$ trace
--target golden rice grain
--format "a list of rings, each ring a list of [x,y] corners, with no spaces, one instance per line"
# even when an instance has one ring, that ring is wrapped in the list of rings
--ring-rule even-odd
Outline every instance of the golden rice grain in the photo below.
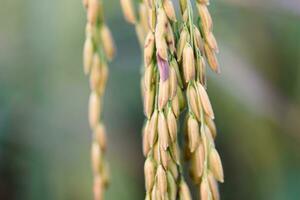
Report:
[[[187,182],[182,181],[180,184],[180,193],[179,191],[180,196],[180,200],[192,200],[191,194],[187,184],[185,183]]]
[[[187,0],[181,0],[179,1],[180,5],[181,11],[183,14],[185,10],[186,12],[187,4]]]
[[[83,55],[84,65],[84,73],[87,74],[89,73],[92,65],[93,57],[93,52],[94,52],[92,40],[90,37],[88,37],[85,42],[84,47]]]
[[[220,200],[220,196],[217,182],[211,173],[209,173],[208,176],[208,180],[212,195],[213,199],[214,200]]]
[[[95,129],[95,139],[100,146],[101,150],[104,151],[105,151],[107,146],[106,131],[104,125],[100,123],[100,124],[97,125]]]
[[[153,147],[156,141],[157,137],[157,131],[158,115],[158,111],[156,110],[154,110],[154,113],[152,115],[149,126],[150,131],[149,132],[149,141],[150,147]]]
[[[200,97],[200,101],[204,109],[204,110],[208,116],[212,119],[214,119],[214,114],[209,98],[205,89],[200,83],[197,83],[197,92],[199,93]],[[200,104],[199,106],[201,106]]]
[[[174,6],[171,0],[164,0],[163,2],[163,6],[166,13],[166,14],[170,20],[175,21],[176,21],[176,16]]]
[[[178,41],[177,50],[177,57],[178,61],[180,61],[182,57],[182,53],[185,46],[188,40],[188,31],[185,29],[183,29],[180,34],[179,43]]]
[[[192,47],[188,44],[186,44],[183,50],[183,70],[184,74],[185,82],[189,82],[191,80],[195,78],[195,62],[194,55]]]
[[[103,48],[106,55],[109,60],[110,60],[114,57],[115,53],[115,47],[113,39],[111,33],[109,29],[106,25],[103,25],[100,32],[101,33],[101,37],[103,45]]]
[[[89,119],[90,127],[92,127],[92,128],[96,127],[100,118],[101,106],[100,100],[97,94],[98,93],[92,92],[90,96],[89,105]]]
[[[190,116],[188,120],[188,130],[189,146],[190,152],[192,153],[198,148],[199,140],[200,140],[199,133],[199,128],[197,120]]]
[[[225,182],[224,181],[223,169],[220,157],[218,153],[214,147],[209,154],[209,167],[212,173],[217,180],[221,182]]]
[[[102,178],[100,176],[96,175],[94,179],[93,192],[94,190],[94,199],[99,200],[103,200],[104,190],[103,186],[104,184]]]
[[[206,117],[205,120],[206,123],[211,133],[213,138],[215,139],[217,134],[216,126],[214,122],[210,117]]]
[[[144,100],[144,112],[148,119],[150,118],[153,112],[154,106],[155,91],[154,89],[150,89],[150,90],[145,91]]]
[[[167,169],[169,168],[169,164],[170,164],[171,157],[168,151],[164,149],[162,145],[159,145],[159,151],[160,161],[164,168]]]
[[[170,67],[170,77],[169,75],[170,79],[170,99],[173,99],[174,97],[177,93],[178,84],[177,81],[177,77],[175,69],[172,67]]]
[[[200,188],[201,200],[212,200],[212,196],[208,182],[206,178],[204,178],[201,183],[200,186]]]
[[[176,200],[177,192],[177,185],[176,181],[170,171],[167,171],[167,175],[168,191],[168,196],[170,200]]]
[[[149,127],[150,122],[151,121],[147,120],[143,128],[143,153],[145,157],[147,156],[150,150],[150,145],[149,138],[150,132]]]
[[[194,41],[195,45],[199,50],[203,51],[203,43],[201,35],[199,30],[195,25],[193,29],[194,31]]]
[[[144,87],[141,88],[146,91],[147,91],[151,89],[152,85],[152,81],[154,81],[151,79],[155,78],[154,75],[154,66],[152,63],[147,67],[145,68],[144,75],[144,82],[143,80],[144,84]]]
[[[130,23],[134,24],[136,21],[135,13],[134,12],[134,8],[131,0],[120,0],[122,9],[124,14],[125,19]]]
[[[145,181],[146,191],[151,191],[152,188],[154,184],[155,177],[155,173],[156,169],[155,170],[155,165],[154,161],[150,158],[147,158],[144,165],[144,169]]]
[[[191,86],[187,88],[187,96],[191,110],[197,119],[200,120],[200,111],[199,107],[198,100],[199,99],[196,91],[194,87],[192,86]]]
[[[89,0],[88,7],[87,6],[88,12],[88,20],[92,25],[96,24],[99,14],[100,8],[100,4],[98,0]]]
[[[144,48],[144,58],[146,66],[147,66],[151,63],[154,52],[154,46],[155,40],[154,36],[152,32],[149,32],[147,36],[146,36]]]
[[[204,33],[205,31],[206,33],[211,31],[212,27],[212,20],[209,12],[206,5],[204,4],[197,4],[197,6],[198,12],[201,18],[201,22],[203,29]]]
[[[99,90],[101,87],[102,81],[101,64],[100,59],[98,54],[94,54],[93,61],[93,65],[90,74],[90,87],[92,91],[96,91],[96,92],[100,93],[100,90]]]
[[[168,23],[167,28],[166,37],[166,41],[169,48],[169,51],[172,53],[170,54],[174,54],[176,50],[175,45],[175,37],[171,26],[170,23]]]
[[[163,110],[161,109],[164,108],[167,103],[169,99],[169,80],[162,81],[162,79],[159,84],[159,88],[158,101],[158,106],[159,110]]]
[[[164,150],[168,150],[167,149],[169,145],[169,135],[167,123],[163,112],[159,112],[158,123],[158,127],[159,141],[161,148],[163,148]]]
[[[149,7],[148,12],[149,20],[148,18],[149,24],[149,26],[150,30],[154,32],[156,23],[156,14],[155,9],[150,9]]]
[[[196,181],[197,183],[201,178],[201,177],[203,174],[204,168],[205,154],[204,150],[204,146],[201,142],[194,154],[192,159],[193,159],[194,170],[195,170],[193,174],[194,174],[195,177],[194,178]]]
[[[143,30],[146,34],[149,30],[148,19],[148,12],[147,7],[144,3],[140,3],[139,6],[139,13],[140,23],[143,28]]]
[[[174,114],[172,110],[170,108],[167,115],[167,120],[168,128],[170,136],[171,141],[174,142],[176,141],[177,137],[177,122]]]
[[[209,33],[204,37],[206,37],[206,41],[210,48],[217,53],[219,52],[219,48],[216,40],[213,34],[212,33],[211,31],[210,33]]]
[[[209,64],[209,65],[214,72],[219,73],[220,73],[220,70],[218,62],[216,55],[216,53],[211,49],[210,48],[208,44],[204,44],[204,49],[207,60],[207,61]]]
[[[157,171],[157,183],[158,189],[162,195],[166,194],[167,192],[167,178],[166,173],[163,167],[161,166],[163,165],[159,165]]]
[[[172,110],[174,114],[176,117],[177,119],[179,116],[180,112],[179,99],[177,93],[172,100]]]

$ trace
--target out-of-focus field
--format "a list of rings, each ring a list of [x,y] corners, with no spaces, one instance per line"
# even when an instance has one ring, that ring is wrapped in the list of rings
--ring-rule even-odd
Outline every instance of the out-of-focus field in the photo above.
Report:
[[[82,48],[84,40],[85,13],[80,0],[2,0],[0,8],[0,200],[29,200],[42,199],[46,200],[85,199],[92,199],[92,177],[90,166],[89,148],[91,137],[87,120],[87,109],[89,89],[87,80],[82,71]],[[242,200],[297,200],[300,196],[300,24],[300,4],[298,0],[270,0],[266,1],[228,0],[211,1],[210,9],[214,20],[214,32],[220,46],[219,60],[222,71],[221,76],[209,73],[208,90],[216,116],[216,123],[218,127],[217,147],[224,163],[225,183],[220,186],[222,199]],[[112,182],[107,195],[108,200],[144,199],[143,160],[141,147],[141,128],[144,119],[142,109],[139,84],[141,56],[134,29],[123,20],[118,0],[111,0],[104,3],[107,22],[111,28],[118,48],[118,55],[110,65],[110,76],[105,97],[104,119],[107,126],[109,143],[108,153],[111,169]]]

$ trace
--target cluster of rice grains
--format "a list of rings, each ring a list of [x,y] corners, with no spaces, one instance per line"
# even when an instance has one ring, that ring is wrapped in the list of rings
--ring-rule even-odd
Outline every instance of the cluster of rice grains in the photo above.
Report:
[[[114,43],[108,27],[104,24],[102,3],[101,0],[84,0],[83,3],[87,11],[86,40],[85,40],[83,56],[84,62],[84,71],[86,75],[89,75],[91,92],[89,103],[89,121],[90,127],[93,133],[93,140],[91,150],[92,167],[94,176],[94,199],[99,200],[103,199],[104,191],[108,183],[108,168],[105,160],[106,138],[105,128],[101,120],[102,97],[105,89],[108,73],[107,60],[111,60],[114,55],[115,50],[114,47]]]
[[[173,6],[171,1],[167,1],[170,5],[166,10],[162,2],[154,4],[154,2],[147,6],[151,13],[150,19],[152,23],[150,29],[145,39],[144,54],[145,71],[143,80],[144,102],[144,111],[147,118],[145,123],[143,139],[144,153],[146,160],[144,168],[145,174],[146,190],[147,192],[146,199],[176,199],[178,194],[181,196],[190,196],[187,186],[181,173],[180,155],[180,151],[177,139],[177,123],[179,115],[184,105],[184,100],[182,91],[179,86],[182,81],[180,76],[178,67],[175,56],[175,38],[172,26],[176,20]]]
[[[138,19],[136,19],[132,2],[129,0],[121,0],[121,4],[124,12],[125,18],[128,22],[135,24],[138,37],[144,47],[144,65],[142,81],[142,87],[144,103],[144,112],[147,118],[144,128],[143,145],[143,151],[146,158],[144,169],[145,171],[146,199],[176,199],[178,194],[184,199],[190,199],[190,193],[181,173],[180,164],[179,146],[177,140],[177,119],[181,111],[184,107],[184,102],[183,91],[181,90],[182,82],[175,56],[175,37],[172,27],[176,21],[175,12],[173,6],[172,1],[159,2],[147,2],[139,1]]]
[[[168,199],[173,200],[177,199],[186,200],[192,199],[189,189],[183,177],[179,146],[177,140],[178,117],[186,110],[184,130],[185,134],[184,153],[185,157],[189,162],[189,170],[191,178],[199,190],[199,199],[204,200],[220,200],[217,182],[224,182],[223,168],[220,157],[215,147],[214,140],[216,136],[216,128],[214,122],[214,113],[206,91],[206,62],[215,73],[220,72],[216,56],[218,46],[212,31],[212,20],[207,7],[209,0],[195,0],[198,13],[196,23],[194,23],[193,7],[190,0],[179,0],[182,21],[177,21],[173,4],[171,0],[139,0],[138,15],[136,15],[131,0],[121,0],[123,10],[126,20],[135,24],[140,43],[144,45],[144,63],[142,81],[142,87],[144,103],[144,113],[147,118],[143,130],[143,151],[146,158],[145,165],[146,199]]]
[[[186,140],[185,147],[185,155],[187,159],[191,161],[190,168],[190,174],[192,179],[199,188],[199,192],[201,199],[205,200],[210,199],[215,200],[219,199],[219,194],[216,180],[223,182],[223,169],[219,155],[215,147],[214,140],[216,136],[216,129],[213,121],[214,115],[212,107],[206,91],[205,59],[213,71],[219,73],[219,69],[216,57],[218,51],[218,47],[215,39],[212,33],[212,22],[211,17],[207,8],[208,0],[197,0],[196,2],[199,15],[199,24],[194,25],[193,18],[193,11],[190,1],[181,0],[180,5],[183,22],[177,47],[177,60],[181,63],[186,90],[187,105],[188,109],[185,121],[185,136]]]
[[[218,186],[216,180],[223,182],[223,170],[220,158],[214,144],[214,140],[216,136],[216,128],[213,120],[214,116],[211,104],[206,91],[206,77],[205,68],[206,62],[215,73],[220,72],[216,56],[218,48],[215,38],[212,32],[212,20],[207,7],[209,0],[195,0],[198,13],[197,23],[194,23],[193,8],[190,0],[179,0],[182,21],[177,21],[173,4],[171,0],[139,0],[138,14],[135,14],[134,4],[129,0],[120,0],[126,20],[135,25],[140,44],[144,44],[144,66],[142,78],[142,87],[144,103],[144,113],[147,118],[143,130],[143,151],[146,158],[145,165],[146,199],[178,199],[187,200],[192,198],[188,187],[183,178],[177,136],[178,119],[181,113],[186,109],[185,127],[184,125],[185,139],[184,154],[186,159],[190,161],[190,176],[197,186],[201,200],[219,200]]]

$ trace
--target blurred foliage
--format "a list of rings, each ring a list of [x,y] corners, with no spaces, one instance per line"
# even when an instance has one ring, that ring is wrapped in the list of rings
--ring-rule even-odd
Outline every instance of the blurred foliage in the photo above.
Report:
[[[88,82],[82,71],[82,47],[84,39],[85,13],[80,1],[68,0],[2,0],[0,10],[0,199],[57,199],[91,199],[91,175],[89,155],[90,134],[87,122]],[[221,47],[220,60],[223,71],[220,77],[209,73],[209,94],[215,110],[218,129],[217,146],[224,163],[225,183],[220,186],[223,199],[250,199],[295,200],[300,198],[300,157],[299,153],[300,139],[300,4],[292,0],[274,1],[219,0],[211,3],[211,12],[215,22],[214,31]],[[105,1],[106,18],[116,41],[118,52],[116,59],[110,65],[110,76],[105,101],[104,115],[109,135],[109,157],[111,168],[112,183],[107,194],[108,199],[143,199],[144,194],[143,171],[143,158],[141,150],[141,127],[144,119],[140,97],[139,81],[140,51],[133,28],[122,20],[119,1]]]

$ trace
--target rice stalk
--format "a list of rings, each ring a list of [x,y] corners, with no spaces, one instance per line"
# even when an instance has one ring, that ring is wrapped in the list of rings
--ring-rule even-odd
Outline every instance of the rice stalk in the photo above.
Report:
[[[184,180],[181,170],[180,157],[179,153],[180,151],[177,139],[178,119],[179,115],[183,108],[184,100],[181,87],[182,83],[177,62],[175,56],[175,37],[172,25],[177,21],[173,4],[171,0],[150,0],[146,1],[140,0],[138,4],[138,14],[128,14],[135,10],[134,4],[128,0],[122,2],[121,2],[125,19],[132,15],[137,16],[135,21],[127,20],[135,25],[138,38],[141,45],[144,51],[144,63],[142,69],[142,77],[141,81],[142,95],[144,102],[144,112],[147,119],[143,129],[143,151],[146,158],[144,167],[146,194],[146,199],[176,199],[189,200],[191,197],[188,187]],[[130,4],[131,9],[128,8]]]
[[[145,168],[146,199],[172,199],[176,198],[185,199],[191,199],[189,189],[182,176],[177,135],[178,116],[187,106],[188,110],[186,118],[186,145],[185,149],[186,157],[191,161],[190,173],[192,178],[198,187],[201,199],[210,199],[215,200],[219,199],[218,186],[216,180],[223,182],[223,170],[219,154],[215,149],[214,140],[216,133],[213,110],[206,89],[206,61],[212,70],[219,74],[220,71],[216,56],[218,52],[218,45],[212,33],[212,20],[207,8],[208,0],[197,0],[196,3],[199,16],[199,24],[194,25],[192,7],[190,0],[179,0],[183,22],[179,30],[172,0],[139,0],[138,13],[134,13],[134,4],[128,0],[123,0],[122,5],[125,19],[135,25],[140,44],[144,44],[144,63],[142,69],[143,74],[141,82],[142,94],[144,102],[144,113],[147,118],[143,130],[143,150],[146,157]],[[187,100],[186,104],[182,89],[184,89]]]
[[[180,63],[182,67],[182,75],[185,84],[188,110],[185,121],[185,136],[186,140],[185,149],[185,156],[190,162],[190,174],[192,179],[199,189],[199,194],[202,200],[219,200],[218,186],[216,180],[220,182],[224,181],[223,169],[220,157],[215,147],[214,140],[216,136],[216,130],[214,122],[214,114],[206,89],[205,60],[214,72],[219,73],[220,71],[216,56],[218,49],[217,43],[212,33],[212,20],[207,8],[208,0],[197,0],[196,3],[199,16],[199,24],[195,25],[193,21],[193,12],[190,0],[180,0],[180,5],[183,22],[179,39],[177,43],[177,59]]]
[[[150,1],[148,4],[148,13],[153,13],[148,17],[149,23],[153,23],[145,39],[144,52],[144,59],[145,67],[143,79],[144,103],[144,112],[147,119],[145,123],[143,134],[143,142],[144,154],[146,158],[145,167],[146,199],[169,199],[174,200],[179,198],[185,200],[192,199],[189,190],[182,173],[180,157],[180,151],[177,139],[178,118],[183,108],[184,100],[180,84],[182,81],[180,76],[177,62],[175,56],[175,37],[172,25],[176,20],[175,13],[173,6],[172,1]]]
[[[84,73],[90,77],[90,87],[91,91],[89,103],[89,124],[93,134],[93,139],[91,147],[91,155],[92,167],[94,178],[93,184],[94,198],[96,200],[102,200],[104,196],[104,192],[108,184],[109,180],[108,164],[105,158],[106,144],[106,134],[105,127],[102,121],[101,113],[102,109],[102,101],[108,75],[107,61],[113,58],[115,51],[114,43],[109,29],[104,22],[102,0],[83,0],[83,4],[86,9],[87,13],[86,36],[83,53],[84,67]]]

